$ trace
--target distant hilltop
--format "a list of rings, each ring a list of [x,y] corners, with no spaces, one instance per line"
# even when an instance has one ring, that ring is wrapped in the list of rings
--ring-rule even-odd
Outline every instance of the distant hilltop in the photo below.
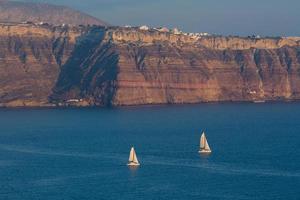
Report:
[[[45,22],[56,25],[60,24],[79,25],[107,25],[105,22],[89,15],[63,6],[52,5],[43,3],[33,3],[13,1],[0,0],[0,22],[31,22],[36,23]]]

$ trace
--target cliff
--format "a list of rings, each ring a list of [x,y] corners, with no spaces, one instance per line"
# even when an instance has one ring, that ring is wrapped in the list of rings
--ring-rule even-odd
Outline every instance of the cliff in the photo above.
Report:
[[[92,105],[105,106],[156,104],[193,103],[220,101],[258,101],[281,100],[300,100],[300,38],[247,38],[214,36],[197,38],[184,35],[177,35],[170,33],[165,33],[154,30],[144,31],[135,28],[105,27],[76,27],[70,28],[21,25],[0,25],[0,106],[50,106],[61,105],[88,106]]]
[[[44,27],[31,25],[0,24],[0,73],[1,77],[0,84],[0,106],[42,106],[49,105],[48,97],[51,93],[60,72],[60,68],[70,56],[73,50],[77,39],[85,30],[74,29],[76,28],[51,27]]]

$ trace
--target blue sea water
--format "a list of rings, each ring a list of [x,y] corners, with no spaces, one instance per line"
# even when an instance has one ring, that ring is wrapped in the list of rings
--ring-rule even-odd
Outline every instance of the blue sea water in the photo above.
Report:
[[[0,109],[0,200],[55,200],[138,199],[181,199],[205,199],[209,200],[218,199],[296,200],[300,200],[300,103],[271,103],[267,104],[212,104],[177,106],[131,107],[126,108],[102,109],[98,108],[78,109]],[[199,139],[203,129],[207,134],[208,141],[213,151],[212,155],[204,156],[198,155]],[[132,170],[126,166],[130,148],[134,144],[141,166]]]

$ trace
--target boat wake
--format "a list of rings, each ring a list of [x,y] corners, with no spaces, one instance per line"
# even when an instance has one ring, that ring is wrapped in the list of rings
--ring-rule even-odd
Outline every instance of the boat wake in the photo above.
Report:
[[[244,168],[228,164],[229,165],[225,164],[207,163],[209,162],[203,163],[196,162],[193,160],[179,159],[173,160],[165,158],[158,159],[160,158],[156,158],[150,157],[152,158],[143,160],[144,164],[153,165],[163,165],[174,166],[183,167],[196,168],[200,168],[204,170],[209,173],[215,173],[227,175],[246,175],[267,176],[288,177],[300,178],[300,172],[290,172],[271,169],[260,169],[258,168],[254,169]]]
[[[82,158],[99,159],[120,159],[120,154],[119,156],[115,154],[109,153],[103,153],[99,154],[95,153],[84,153],[76,152],[58,151],[46,149],[37,148],[29,147],[18,146],[10,145],[0,145],[0,149],[7,151],[14,152],[22,153],[25,154],[42,155],[53,156],[72,157]]]
[[[300,178],[300,172],[291,172],[272,169],[248,168],[244,168],[239,166],[228,164],[221,164],[209,162],[199,163],[199,160],[196,161],[191,159],[173,159],[157,156],[144,156],[142,160],[142,165],[164,165],[169,166],[180,167],[199,168],[205,170],[209,173],[215,173],[227,175],[253,175],[260,176],[283,177],[289,177]],[[47,149],[41,149],[24,147],[20,146],[6,145],[0,145],[0,149],[7,151],[17,152],[21,153],[39,155],[58,156],[69,157],[73,157],[93,159],[106,159],[109,161],[119,162],[119,161],[123,163],[124,161],[125,154],[111,153],[103,153],[99,154],[93,153],[90,154],[86,153],[73,152],[59,151],[55,151]],[[3,162],[0,161],[0,166],[5,165],[9,165],[9,163]]]
[[[74,180],[81,179],[95,178],[96,177],[106,176],[109,174],[106,172],[101,172],[97,173],[94,173],[78,175],[74,175],[57,177],[46,178],[33,181],[32,184],[34,185],[43,187],[44,186],[50,186],[65,185],[66,183],[70,184],[69,183],[74,182]]]

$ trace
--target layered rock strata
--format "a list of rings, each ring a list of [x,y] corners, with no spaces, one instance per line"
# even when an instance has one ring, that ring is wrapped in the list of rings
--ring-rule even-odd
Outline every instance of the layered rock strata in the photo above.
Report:
[[[105,27],[72,27],[74,28],[25,25],[0,25],[0,106],[54,106],[58,105],[91,106],[110,106],[156,104],[171,104],[234,101],[243,101],[296,100],[300,99],[300,39],[296,37],[290,38],[249,38],[212,36],[200,38],[161,32],[154,30],[145,31],[135,28]]]

